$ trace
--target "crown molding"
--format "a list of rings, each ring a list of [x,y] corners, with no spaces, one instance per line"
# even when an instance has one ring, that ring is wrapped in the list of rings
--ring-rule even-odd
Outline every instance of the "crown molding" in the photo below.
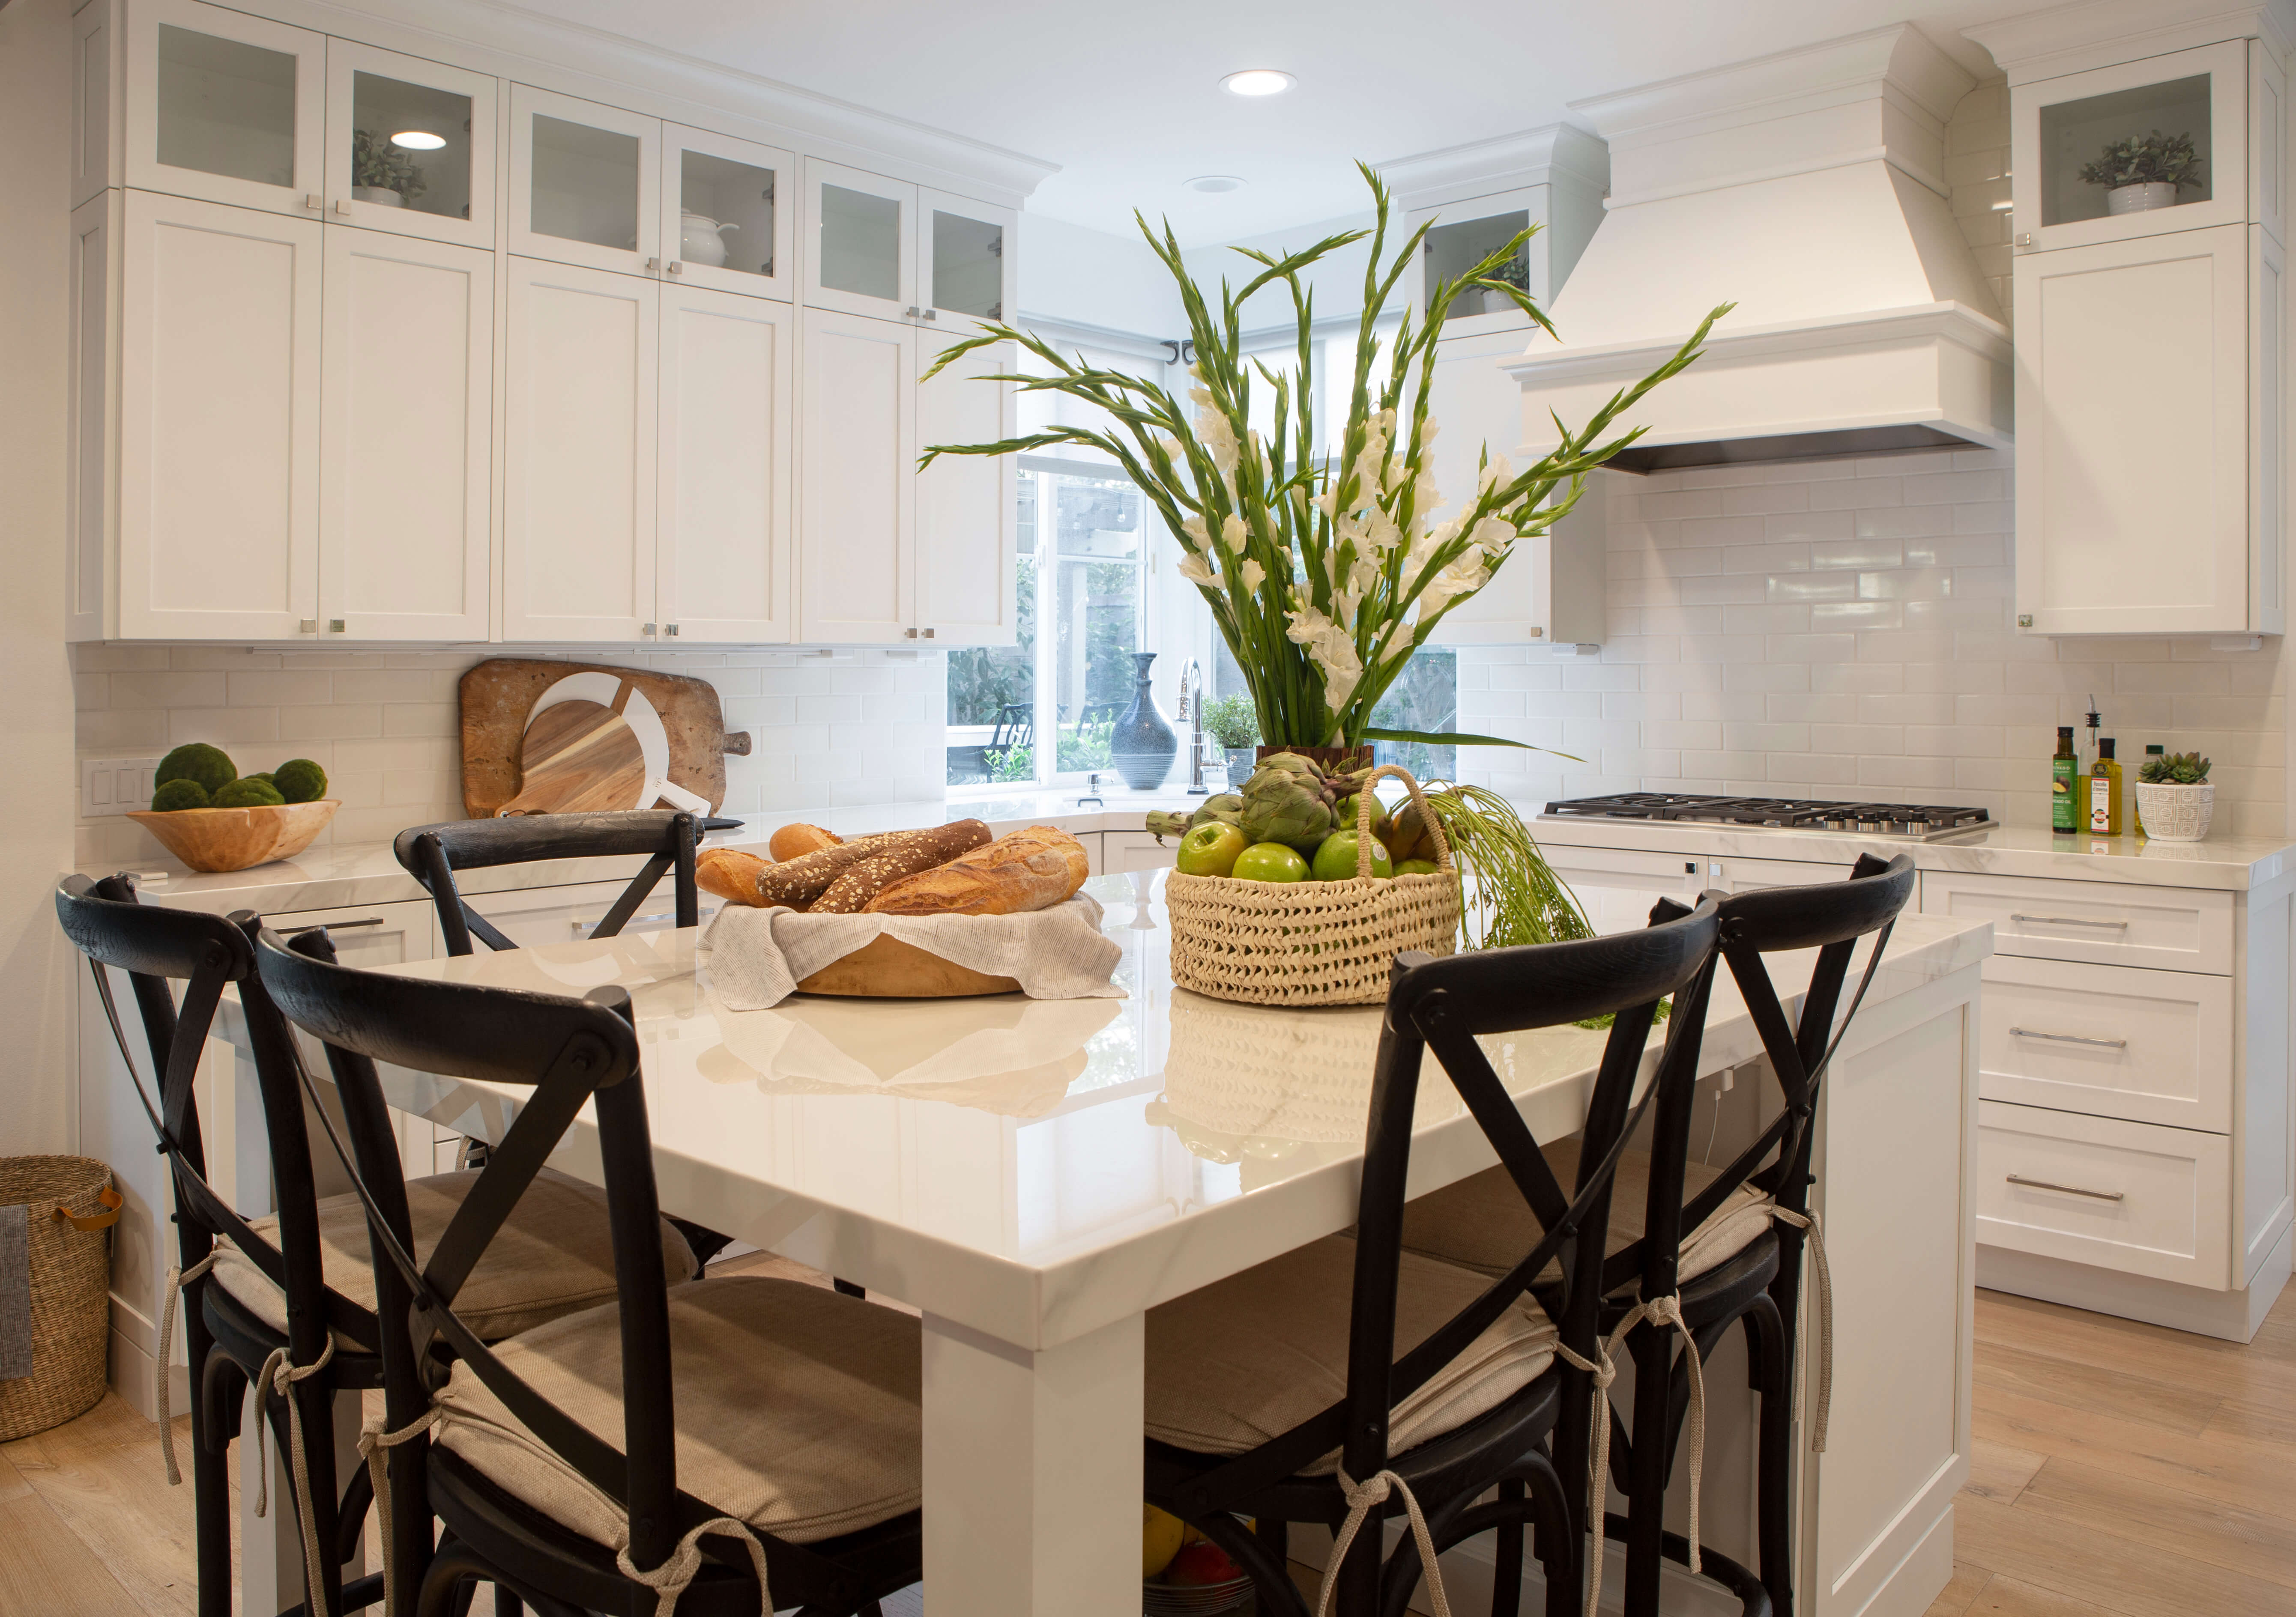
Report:
[[[1556,124],[1375,163],[1374,167],[1394,191],[1398,204],[1408,212],[1484,195],[1549,184],[1576,184],[1601,195],[1610,182],[1609,148],[1603,140],[1569,124]]]
[[[1963,36],[1988,50],[2014,85],[2237,38],[2261,38],[2284,61],[2296,33],[2296,6],[2288,0],[2269,0],[2263,5],[2227,7],[2219,0],[2077,0],[2076,4],[1964,29]]]

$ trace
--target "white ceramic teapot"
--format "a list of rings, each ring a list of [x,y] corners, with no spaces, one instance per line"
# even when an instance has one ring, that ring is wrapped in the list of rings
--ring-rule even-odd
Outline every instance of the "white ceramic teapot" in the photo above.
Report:
[[[687,261],[708,266],[723,266],[729,254],[722,233],[739,230],[739,224],[723,223],[692,210],[683,210],[681,216],[680,256]]]

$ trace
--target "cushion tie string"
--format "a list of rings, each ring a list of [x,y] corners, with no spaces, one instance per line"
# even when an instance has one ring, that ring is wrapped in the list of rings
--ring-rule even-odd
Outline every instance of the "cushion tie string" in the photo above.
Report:
[[[1830,1406],[1833,1354],[1833,1294],[1819,1214],[1814,1212],[1803,1214],[1774,1204],[1767,1208],[1773,1219],[1805,1231],[1815,1285],[1818,1337],[1816,1403],[1810,1422],[1812,1452],[1825,1453]],[[1800,1365],[1805,1333],[1796,1332],[1795,1397],[1798,1415],[1804,1378]]]
[[[439,1422],[445,1411],[436,1405],[397,1432],[386,1432],[380,1419],[363,1425],[357,1446],[369,1470],[382,1550],[385,1617],[399,1617],[399,1594],[396,1581],[392,1505],[389,1485],[389,1450],[414,1440]]]
[[[1340,1570],[1355,1537],[1374,1507],[1385,1502],[1392,1494],[1399,1494],[1405,1503],[1432,1605],[1432,1617],[1451,1617],[1432,1537],[1418,1503],[1406,1479],[1391,1469],[1383,1469],[1361,1484],[1349,1478],[1342,1466],[1336,1473],[1349,1509],[1331,1551],[1319,1597],[1316,1617],[1326,1617]]]
[[[325,1611],[323,1574],[326,1564],[318,1543],[315,1515],[311,1504],[300,1403],[293,1395],[294,1384],[321,1373],[335,1355],[336,1339],[331,1330],[320,1357],[308,1366],[294,1367],[284,1345],[272,1351],[256,1378],[254,1445],[249,1451],[258,1471],[258,1489],[256,1515],[262,1518],[267,1510],[267,1456],[263,1453],[262,1441],[269,1393],[275,1391],[286,1403],[289,1421],[291,1478],[301,1532],[302,1548],[311,1613]]]
[[[687,1531],[661,1564],[649,1572],[637,1567],[630,1557],[627,1532],[617,1550],[617,1566],[626,1576],[657,1592],[656,1617],[672,1617],[680,1597],[700,1571],[703,1558],[697,1543],[704,1535],[718,1534],[742,1539],[749,1552],[759,1587],[759,1617],[772,1617],[774,1608],[769,1591],[767,1563],[762,1545],[747,1523],[721,1515],[704,1522]]]
[[[179,1292],[204,1276],[223,1254],[219,1246],[187,1270],[170,1265],[163,1286],[164,1299],[154,1376],[154,1398],[167,1481],[170,1486],[180,1485],[181,1478],[174,1447],[170,1401],[171,1339]]]

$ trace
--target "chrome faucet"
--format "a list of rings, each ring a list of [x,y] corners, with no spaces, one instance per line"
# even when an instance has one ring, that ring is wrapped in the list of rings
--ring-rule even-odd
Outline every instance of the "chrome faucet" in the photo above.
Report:
[[[1208,795],[1204,776],[1202,672],[1196,659],[1190,657],[1182,666],[1179,682],[1179,717],[1190,726],[1188,747],[1191,775],[1186,795]]]

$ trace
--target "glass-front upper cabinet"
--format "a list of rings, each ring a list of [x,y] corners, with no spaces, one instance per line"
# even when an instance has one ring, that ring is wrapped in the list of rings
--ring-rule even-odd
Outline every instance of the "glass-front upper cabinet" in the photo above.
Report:
[[[1441,282],[1463,277],[1482,259],[1534,225],[1542,228],[1516,251],[1497,278],[1509,280],[1544,306],[1556,284],[1553,258],[1554,242],[1549,218],[1552,186],[1538,184],[1412,211],[1406,219],[1410,230],[1433,221],[1423,242],[1419,265],[1404,279],[1413,309],[1424,312]],[[1532,323],[1507,296],[1497,291],[1472,287],[1456,294],[1439,317],[1445,339],[1525,329]]]
[[[810,305],[878,318],[914,321],[918,315],[914,232],[918,194],[916,186],[810,158],[805,161],[809,205],[805,245],[805,301]]]
[[[479,247],[491,247],[495,240],[495,149],[496,81],[491,78],[337,39],[329,41],[325,186],[328,220]]]
[[[919,300],[928,323],[947,324],[951,320],[1009,321],[1015,312],[1015,274],[1017,256],[1012,249],[1018,220],[1017,211],[930,190],[918,192]]]
[[[2012,239],[2018,251],[2048,250],[2229,224],[2259,224],[2281,236],[2281,78],[2268,53],[2254,42],[2235,40],[2018,86],[2013,90]]]
[[[796,193],[793,159],[787,151],[673,124],[663,125],[660,240],[668,274],[686,282],[745,295],[791,300],[796,279],[791,259]]]
[[[512,86],[510,250],[521,255],[623,273],[653,274],[661,266],[661,125],[658,120],[587,101],[518,85]]]
[[[125,116],[126,184],[134,188],[314,217],[323,210],[322,160],[326,41],[324,36],[191,0],[140,0],[130,12]]]

